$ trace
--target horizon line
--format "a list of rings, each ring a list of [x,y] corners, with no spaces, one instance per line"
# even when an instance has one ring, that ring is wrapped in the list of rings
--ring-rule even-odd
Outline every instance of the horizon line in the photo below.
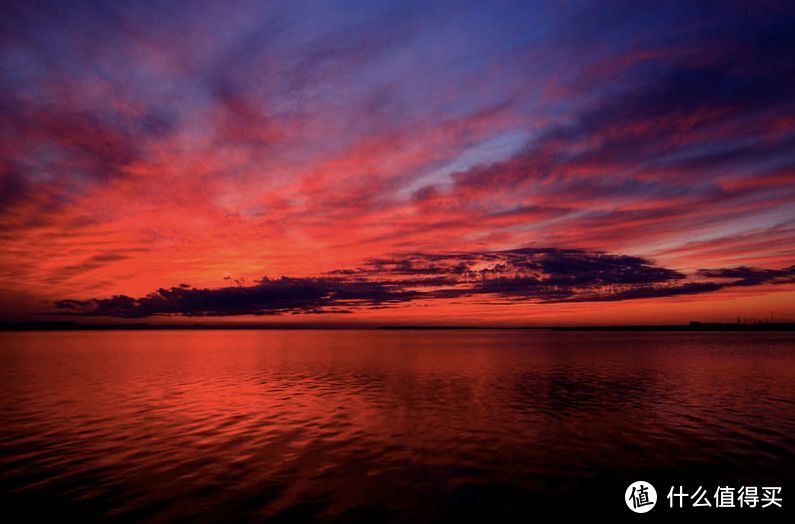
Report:
[[[434,325],[408,324],[391,324],[385,325],[363,324],[279,324],[241,323],[214,324],[210,323],[176,323],[164,324],[139,322],[133,323],[85,323],[62,321],[39,322],[34,321],[0,323],[0,331],[111,331],[220,330],[224,331],[245,330],[387,330],[402,331],[417,330],[539,330],[562,331],[795,331],[795,321],[763,321],[751,323],[731,322],[711,322],[693,321],[675,324],[598,324],[544,325],[479,325],[465,324],[461,325],[447,324]]]

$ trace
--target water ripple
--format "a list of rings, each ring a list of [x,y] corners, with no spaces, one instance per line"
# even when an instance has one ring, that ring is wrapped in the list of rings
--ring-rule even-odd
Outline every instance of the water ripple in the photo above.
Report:
[[[540,507],[577,495],[595,504],[637,476],[682,483],[689,480],[780,484],[792,481],[795,461],[795,344],[788,334],[578,334],[531,332],[264,332],[94,333],[6,333],[1,335],[0,486],[6,508],[35,520],[73,518],[117,521],[234,520],[419,521],[522,519]]]

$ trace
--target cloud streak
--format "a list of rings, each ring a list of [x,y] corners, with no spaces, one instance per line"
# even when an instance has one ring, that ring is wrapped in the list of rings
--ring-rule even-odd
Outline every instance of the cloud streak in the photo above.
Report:
[[[55,307],[75,315],[132,318],[159,316],[217,316],[346,313],[357,310],[393,307],[419,301],[480,297],[516,303],[604,302],[698,294],[730,287],[795,282],[795,266],[779,270],[748,268],[705,269],[697,272],[702,281],[693,281],[681,272],[659,266],[644,258],[573,249],[526,248],[514,250],[443,254],[411,253],[370,260],[360,268],[330,271],[326,276],[308,278],[283,277],[276,279],[264,278],[249,286],[241,284],[213,289],[197,288],[185,284],[167,289],[160,289],[139,299],[123,295],[85,300],[62,300],[55,302]]]
[[[784,268],[795,258],[795,69],[795,16],[788,3],[766,2],[750,8],[742,2],[707,3],[675,0],[653,5],[622,1],[606,3],[508,2],[495,9],[494,3],[362,2],[236,2],[231,7],[203,1],[187,6],[146,0],[106,3],[9,0],[0,7],[0,304],[34,304],[66,297],[129,297],[144,312],[195,296],[179,287],[174,297],[138,302],[166,283],[190,282],[211,295],[225,274],[261,283],[262,313],[343,309],[364,314],[427,302],[422,314],[477,316],[483,301],[545,303],[543,311],[575,310],[562,304],[602,299],[604,286],[616,286],[610,300],[673,293],[708,302],[709,288],[729,280],[696,273],[701,268]],[[487,276],[429,272],[395,285],[395,275],[332,273],[386,253],[458,253],[489,258],[519,245],[585,249],[584,254],[630,253],[658,263],[610,278],[639,278],[642,282],[599,281],[598,262],[580,257],[574,270],[554,271],[539,284],[538,269]],[[742,316],[783,308],[773,299],[754,299],[767,288],[749,276],[747,286],[731,286]],[[321,297],[286,306],[266,293],[289,295],[301,283]],[[384,289],[353,289],[354,278],[385,285]],[[327,298],[353,292],[364,305]],[[291,281],[259,282],[262,275],[290,275]],[[2,307],[0,316],[23,314],[13,307]],[[677,267],[685,280],[660,271]],[[544,254],[523,255],[541,265]]]

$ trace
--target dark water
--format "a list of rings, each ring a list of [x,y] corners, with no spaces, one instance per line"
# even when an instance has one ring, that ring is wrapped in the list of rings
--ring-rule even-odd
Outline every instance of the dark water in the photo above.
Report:
[[[646,479],[656,486],[660,500],[652,513],[671,516],[665,497],[671,484],[715,489],[718,485],[782,486],[783,506],[795,505],[795,493],[789,492],[795,473],[795,338],[787,333],[564,333],[529,331],[200,331],[188,332],[0,333],[0,487],[3,513],[19,515],[14,520],[234,521],[477,522],[529,521],[543,512],[581,510],[635,517],[622,502],[629,482]],[[762,517],[774,510],[757,508],[747,516]]]

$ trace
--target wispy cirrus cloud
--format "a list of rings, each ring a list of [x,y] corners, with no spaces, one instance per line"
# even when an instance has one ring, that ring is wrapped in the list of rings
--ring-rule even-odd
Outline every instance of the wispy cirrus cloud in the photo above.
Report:
[[[521,245],[575,247],[654,259],[695,279],[699,268],[753,267],[782,268],[795,257],[795,155],[795,75],[791,66],[795,19],[787,3],[766,2],[749,9],[742,1],[713,4],[674,1],[652,6],[623,1],[604,4],[545,2],[447,4],[390,1],[322,4],[239,2],[232,7],[199,2],[190,7],[149,1],[74,4],[6,1],[0,10],[0,287],[8,297],[28,295],[27,304],[69,296],[142,296],[166,283],[185,281],[210,291],[223,276],[290,275],[322,289],[344,275],[319,274],[388,252],[501,252]],[[453,282],[454,289],[471,288],[460,300],[506,300],[513,288],[507,274],[489,284],[504,293],[480,293],[473,283]],[[560,298],[596,300],[603,292],[568,286]],[[733,286],[735,296],[756,297],[766,286]],[[709,287],[699,281],[677,292],[694,297]],[[538,287],[531,300],[541,302],[552,286]],[[627,289],[625,297],[653,292]],[[753,301],[754,310],[770,307]]]

